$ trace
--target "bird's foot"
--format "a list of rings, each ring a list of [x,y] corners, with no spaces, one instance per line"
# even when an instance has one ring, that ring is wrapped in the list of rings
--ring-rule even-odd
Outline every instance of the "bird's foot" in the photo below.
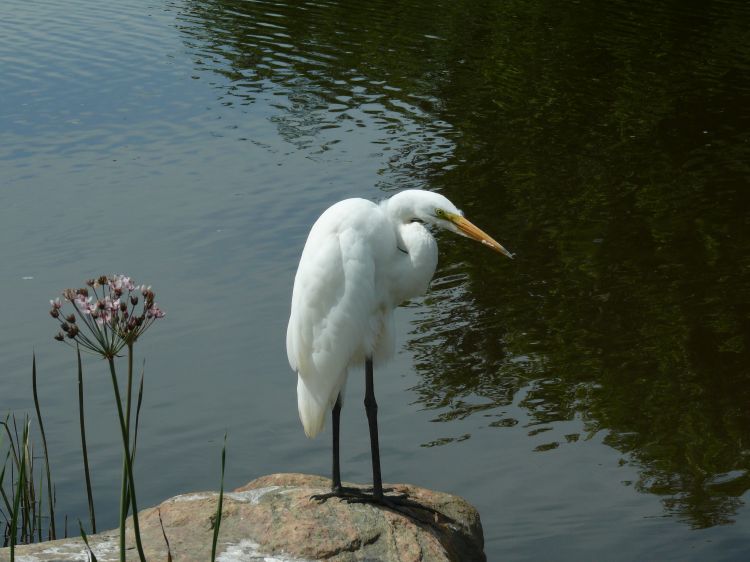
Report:
[[[348,501],[353,498],[364,494],[364,492],[358,488],[339,486],[334,486],[329,493],[315,494],[309,498],[320,503],[324,503],[329,499],[334,498],[338,498],[345,501]]]

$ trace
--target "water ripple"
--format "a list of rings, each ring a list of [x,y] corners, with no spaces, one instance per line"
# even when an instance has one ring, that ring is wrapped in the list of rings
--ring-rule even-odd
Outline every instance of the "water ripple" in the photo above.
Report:
[[[217,84],[231,95],[251,103],[261,98],[278,110],[271,118],[283,138],[312,157],[333,160],[346,158],[346,146],[336,147],[340,139],[331,137],[360,127],[375,132],[371,144],[379,145],[384,168],[389,170],[390,177],[380,187],[418,185],[422,172],[449,159],[453,146],[445,135],[450,133],[450,126],[443,122],[435,124],[433,115],[422,110],[413,101],[415,94],[423,100],[431,98],[425,91],[422,95],[404,87],[403,76],[396,76],[354,56],[354,51],[361,51],[367,27],[387,25],[385,11],[365,5],[347,13],[347,26],[338,30],[338,44],[332,45],[317,38],[317,27],[336,21],[336,12],[343,8],[335,3],[282,4],[269,2],[191,2],[179,17],[186,44],[197,58],[196,66],[212,74],[217,73],[233,80],[231,86]],[[300,10],[308,12],[310,25],[302,30],[296,15]],[[409,90],[411,94],[399,100],[398,93]],[[418,40],[411,48],[418,49],[423,45]]]

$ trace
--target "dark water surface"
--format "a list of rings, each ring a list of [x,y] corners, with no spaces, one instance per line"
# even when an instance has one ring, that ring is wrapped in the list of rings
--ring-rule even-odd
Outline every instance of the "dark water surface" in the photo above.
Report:
[[[512,263],[458,237],[440,235],[441,263],[430,293],[399,312],[400,354],[377,374],[384,477],[458,493],[480,508],[489,560],[746,560],[750,547],[750,193],[750,8],[744,1],[670,2],[300,2],[198,1],[97,3],[5,0],[0,7],[0,289],[0,412],[31,410],[30,355],[36,350],[60,512],[85,519],[86,509],[77,433],[73,354],[55,341],[46,303],[63,289],[102,272],[125,272],[154,287],[168,317],[145,338],[146,390],[138,464],[139,500],[144,507],[181,492],[218,487],[221,437],[229,431],[227,484],[234,487],[266,472],[291,471],[329,474],[329,434],[308,442],[296,418],[295,378],[286,363],[284,336],[293,274],[308,228],[325,206],[348,195],[377,199],[404,187],[440,190],[519,257]],[[86,361],[89,427],[100,526],[115,527],[120,456],[114,414],[104,363]],[[371,477],[360,376],[350,378],[342,441],[344,479],[365,482]]]

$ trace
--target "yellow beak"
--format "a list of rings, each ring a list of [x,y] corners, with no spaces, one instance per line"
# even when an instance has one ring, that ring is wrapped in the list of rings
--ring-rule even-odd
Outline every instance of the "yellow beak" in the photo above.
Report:
[[[490,236],[472,223],[470,221],[459,215],[451,215],[449,218],[456,226],[462,234],[477,241],[506,256],[513,259],[513,254],[512,254]]]

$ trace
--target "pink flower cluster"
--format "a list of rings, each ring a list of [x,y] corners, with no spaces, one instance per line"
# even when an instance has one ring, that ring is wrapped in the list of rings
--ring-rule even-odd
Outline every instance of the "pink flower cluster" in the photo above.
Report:
[[[145,330],[156,320],[164,317],[165,313],[155,302],[155,295],[150,286],[135,285],[130,277],[123,275],[111,275],[88,280],[85,287],[64,290],[62,294],[65,301],[72,305],[74,312],[65,316],[62,312],[63,304],[59,298],[50,301],[51,306],[50,315],[60,322],[61,330],[54,338],[60,341],[73,340],[87,350],[101,354],[106,357],[113,357],[124,345],[132,345]],[[82,326],[87,329],[83,331],[78,326]]]

